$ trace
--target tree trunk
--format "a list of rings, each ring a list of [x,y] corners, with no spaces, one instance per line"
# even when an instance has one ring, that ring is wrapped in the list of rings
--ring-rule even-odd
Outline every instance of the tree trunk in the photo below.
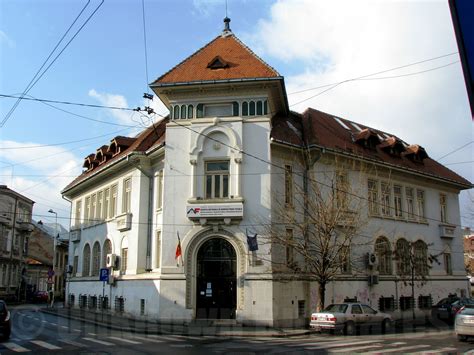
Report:
[[[318,296],[317,311],[319,312],[323,310],[325,305],[325,296],[326,286],[326,282],[318,282]]]

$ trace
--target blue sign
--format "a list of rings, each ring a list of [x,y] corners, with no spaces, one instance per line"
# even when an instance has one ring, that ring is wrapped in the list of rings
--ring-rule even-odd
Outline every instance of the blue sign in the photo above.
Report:
[[[105,268],[101,268],[100,271],[100,281],[102,281],[107,282],[109,277],[109,269]]]

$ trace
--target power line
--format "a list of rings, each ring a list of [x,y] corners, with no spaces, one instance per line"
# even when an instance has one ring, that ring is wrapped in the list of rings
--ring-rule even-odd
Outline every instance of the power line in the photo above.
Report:
[[[147,42],[146,31],[145,12],[145,5],[144,0],[142,0],[142,16],[143,28],[144,48],[145,71],[146,77],[146,90],[147,94],[149,92],[149,88],[148,84],[149,82],[148,69],[147,48]]]
[[[438,161],[452,154],[453,154],[458,151],[468,146],[473,143],[474,143],[474,141],[471,141],[453,150],[437,159]],[[453,164],[455,163],[450,163]],[[449,164],[444,164],[447,165]]]
[[[420,74],[440,69],[459,62],[457,61],[441,66],[413,73],[399,75],[395,76],[375,78],[369,78],[369,77],[380,74],[400,69],[430,61],[453,55],[459,52],[454,52],[452,53],[428,59],[389,69],[369,74],[354,78],[348,79],[342,81],[313,88],[303,90],[295,92],[288,94],[289,95],[314,90],[330,86],[325,90],[289,106],[291,107],[297,105],[304,102],[321,95],[331,90],[344,83],[353,81],[366,80],[377,80],[390,79]]]
[[[24,91],[22,97],[19,98],[11,109],[7,114],[0,124],[0,127],[3,127],[21,101],[24,95],[28,93],[44,75],[59,57],[69,45],[81,31],[102,5],[104,1],[103,0],[86,20],[83,24],[76,32],[59,53],[43,71],[38,77],[38,75],[51,56],[60,44],[70,30],[76,22],[90,2],[90,0],[87,3],[84,7],[71,25],[58,43],[45,61],[41,67],[37,72]]]

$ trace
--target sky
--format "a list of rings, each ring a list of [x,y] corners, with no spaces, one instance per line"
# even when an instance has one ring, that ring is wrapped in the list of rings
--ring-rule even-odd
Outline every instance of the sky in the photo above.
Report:
[[[291,109],[300,113],[310,107],[394,134],[408,143],[422,145],[429,155],[470,181],[474,181],[474,130],[453,28],[447,1],[395,1],[227,0],[227,11],[233,33],[284,77]],[[87,19],[100,4],[102,0],[0,0],[0,95],[20,95],[27,87],[66,31],[73,24],[63,41],[43,67],[45,70],[70,40],[68,45],[24,97],[130,108],[150,105],[161,115],[168,113],[166,108],[157,98],[150,103],[142,97],[147,85],[220,34],[226,12],[225,0],[105,0],[84,26]],[[7,115],[17,100],[0,96],[0,181],[35,201],[34,219],[53,223],[56,216],[47,212],[50,208],[58,213],[58,222],[69,227],[69,203],[61,198],[60,191],[81,172],[84,158],[117,135],[134,135],[159,117],[126,110],[116,110],[22,100],[11,115]],[[474,190],[460,193],[462,225],[474,227]],[[82,9],[82,15],[72,24]]]

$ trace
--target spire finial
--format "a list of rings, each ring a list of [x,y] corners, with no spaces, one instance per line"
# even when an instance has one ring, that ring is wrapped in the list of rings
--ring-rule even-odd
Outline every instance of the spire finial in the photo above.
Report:
[[[226,34],[232,32],[230,28],[230,24],[229,26],[231,19],[226,16],[224,19],[224,27],[223,34]]]

